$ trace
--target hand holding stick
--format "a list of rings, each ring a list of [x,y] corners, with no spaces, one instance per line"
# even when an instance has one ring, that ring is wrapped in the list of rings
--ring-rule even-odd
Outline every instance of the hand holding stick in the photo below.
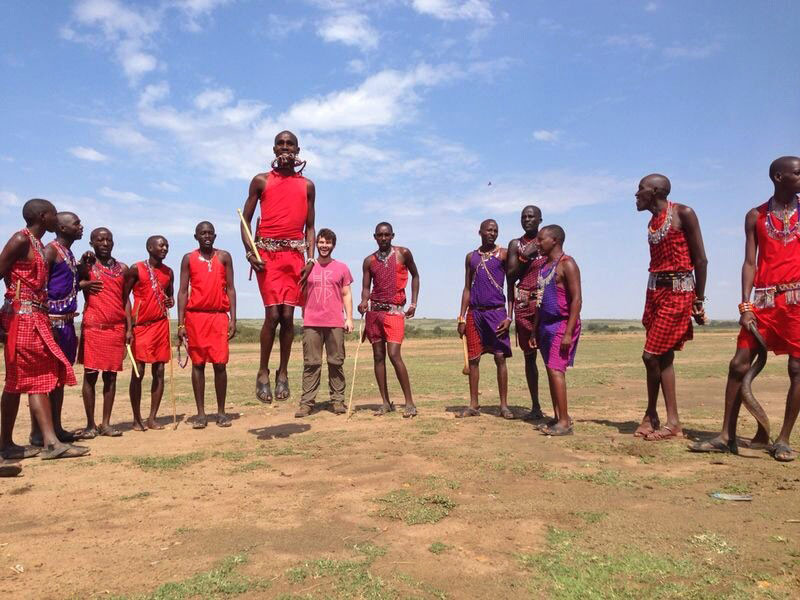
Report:
[[[250,248],[251,252],[254,254],[254,258],[259,264],[263,264],[263,262],[258,251],[255,241],[252,235],[249,227],[245,219],[241,210],[237,208],[237,212],[240,218],[241,223],[245,232]]]

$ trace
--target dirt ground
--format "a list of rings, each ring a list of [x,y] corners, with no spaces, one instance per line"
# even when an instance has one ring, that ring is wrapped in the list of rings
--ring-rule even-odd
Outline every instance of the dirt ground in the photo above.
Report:
[[[290,372],[292,399],[265,407],[251,395],[259,348],[250,344],[232,347],[228,411],[238,415],[230,429],[193,430],[186,419],[194,414],[188,370],[176,369],[179,428],[173,431],[168,392],[161,409],[164,431],[131,432],[126,375],[121,377],[113,419],[125,430],[124,437],[92,440],[90,457],[56,461],[26,460],[22,477],[0,480],[0,591],[2,598],[455,598],[800,598],[800,462],[781,465],[762,452],[749,457],[689,454],[683,441],[651,443],[631,437],[646,404],[641,360],[642,335],[584,335],[574,369],[568,375],[575,436],[546,438],[524,422],[498,419],[493,361],[482,361],[482,417],[456,421],[452,412],[468,398],[458,339],[411,340],[403,347],[420,413],[414,420],[371,416],[378,403],[369,347],[361,348],[355,385],[356,413],[350,421],[323,408],[307,419],[293,419],[300,390],[301,346],[295,345]],[[677,359],[679,400],[684,426],[691,438],[708,437],[720,426],[724,379],[736,332],[700,333]],[[774,436],[781,423],[787,383],[785,360],[773,357],[754,389],[772,419]],[[510,359],[510,402],[520,416],[528,405],[521,352]],[[65,424],[72,429],[84,424],[78,387],[66,394]],[[708,496],[713,491],[752,495],[752,502],[724,502]],[[16,426],[16,442],[26,440],[30,420],[24,407]],[[754,432],[753,418],[742,416],[742,434]],[[347,377],[352,378],[354,344],[348,348]],[[543,406],[550,407],[545,376],[541,382]],[[213,412],[213,389],[209,380],[206,405]],[[402,398],[392,375],[394,400]]]

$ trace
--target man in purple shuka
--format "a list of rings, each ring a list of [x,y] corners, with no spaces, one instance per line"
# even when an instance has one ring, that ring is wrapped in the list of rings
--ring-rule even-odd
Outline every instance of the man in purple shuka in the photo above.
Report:
[[[466,335],[469,365],[470,406],[455,415],[460,417],[480,416],[480,407],[478,402],[479,362],[483,353],[493,353],[496,366],[500,401],[500,415],[507,419],[513,419],[514,415],[507,405],[508,378],[506,360],[512,354],[510,345],[509,330],[511,323],[508,315],[504,291],[507,255],[507,250],[495,244],[498,234],[498,226],[495,220],[487,219],[481,223],[479,233],[482,243],[480,248],[467,254],[465,262],[465,285],[462,293],[461,306],[458,321],[458,332],[461,337]]]
[[[556,416],[540,428],[544,434],[554,436],[571,435],[573,431],[572,420],[569,416],[567,403],[566,368],[573,365],[581,330],[580,313],[582,302],[580,272],[573,258],[563,252],[565,233],[559,225],[549,225],[539,230],[537,237],[541,254],[546,260],[539,272],[537,283],[537,301],[538,305],[536,333],[537,344],[547,369],[550,392]]]
[[[47,288],[48,295],[49,313],[54,338],[71,365],[75,363],[78,345],[78,340],[74,325],[74,319],[77,314],[77,295],[79,287],[78,266],[71,249],[72,244],[77,240],[82,238],[83,227],[78,216],[70,212],[59,212],[57,216],[58,222],[55,239],[45,247],[45,256],[50,266]],[[64,386],[58,386],[49,393],[55,433],[61,442],[70,443],[76,439],[73,434],[63,429],[61,419],[64,390]],[[30,441],[32,445],[43,446],[42,436],[35,418],[32,418]]]

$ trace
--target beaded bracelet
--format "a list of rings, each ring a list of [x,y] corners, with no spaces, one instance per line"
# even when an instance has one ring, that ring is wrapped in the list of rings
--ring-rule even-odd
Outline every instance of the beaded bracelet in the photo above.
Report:
[[[466,322],[466,318],[460,315],[459,315],[457,319],[458,324],[465,324]]]
[[[750,302],[743,302],[738,305],[738,307],[740,314],[744,314],[746,312],[754,312],[754,305]]]

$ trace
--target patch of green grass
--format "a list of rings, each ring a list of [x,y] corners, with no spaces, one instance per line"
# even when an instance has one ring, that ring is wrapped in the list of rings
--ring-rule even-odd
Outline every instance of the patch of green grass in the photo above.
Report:
[[[265,461],[261,460],[256,460],[245,463],[236,465],[235,467],[231,469],[231,473],[237,473],[250,472],[269,468],[269,464]]]
[[[717,554],[728,554],[735,553],[735,548],[728,543],[723,537],[715,533],[705,533],[693,535],[690,540],[690,543],[694,546],[710,551]]]
[[[175,529],[175,534],[176,534],[180,535],[185,534],[195,530],[194,529],[186,526],[182,526]]]
[[[749,494],[751,490],[749,485],[742,483],[729,483],[722,486],[721,491],[726,493],[733,494]]]
[[[586,472],[570,470],[558,471],[545,471],[542,476],[545,480],[582,481],[598,485],[618,487],[635,487],[635,483],[618,470],[610,469],[601,469],[594,472]]]
[[[443,553],[450,548],[450,546],[439,541],[434,541],[428,548],[429,552],[438,555]]]
[[[168,471],[177,470],[184,467],[201,461],[205,459],[205,453],[197,451],[189,453],[170,456],[150,456],[136,457],[132,460],[136,465],[146,471]]]
[[[247,456],[247,452],[240,450],[232,450],[227,451],[219,451],[214,453],[214,456],[222,458],[224,460],[232,462],[240,462],[244,460]]]
[[[587,523],[592,524],[600,522],[609,515],[605,512],[579,511],[573,513]]]
[[[435,523],[445,518],[456,505],[453,501],[446,496],[439,494],[434,494],[422,496],[418,496],[406,490],[396,490],[374,500],[380,504],[379,516],[402,521],[409,525],[428,523]]]
[[[436,475],[429,475],[422,478],[415,480],[420,482],[428,488],[435,491],[445,488],[452,490],[460,489],[461,483],[457,480],[448,479],[444,477]]]
[[[246,563],[247,558],[243,555],[235,555],[227,558],[217,567],[209,571],[197,574],[180,582],[171,582],[163,584],[150,594],[133,597],[129,600],[182,600],[192,598],[218,598],[224,596],[234,596],[266,589],[270,586],[268,581],[249,577],[237,573],[237,568]],[[127,600],[128,597],[115,596],[113,600]]]
[[[132,495],[122,496],[121,495],[120,500],[125,501],[141,499],[147,498],[147,497],[151,496],[151,492],[147,491],[142,491]]]

